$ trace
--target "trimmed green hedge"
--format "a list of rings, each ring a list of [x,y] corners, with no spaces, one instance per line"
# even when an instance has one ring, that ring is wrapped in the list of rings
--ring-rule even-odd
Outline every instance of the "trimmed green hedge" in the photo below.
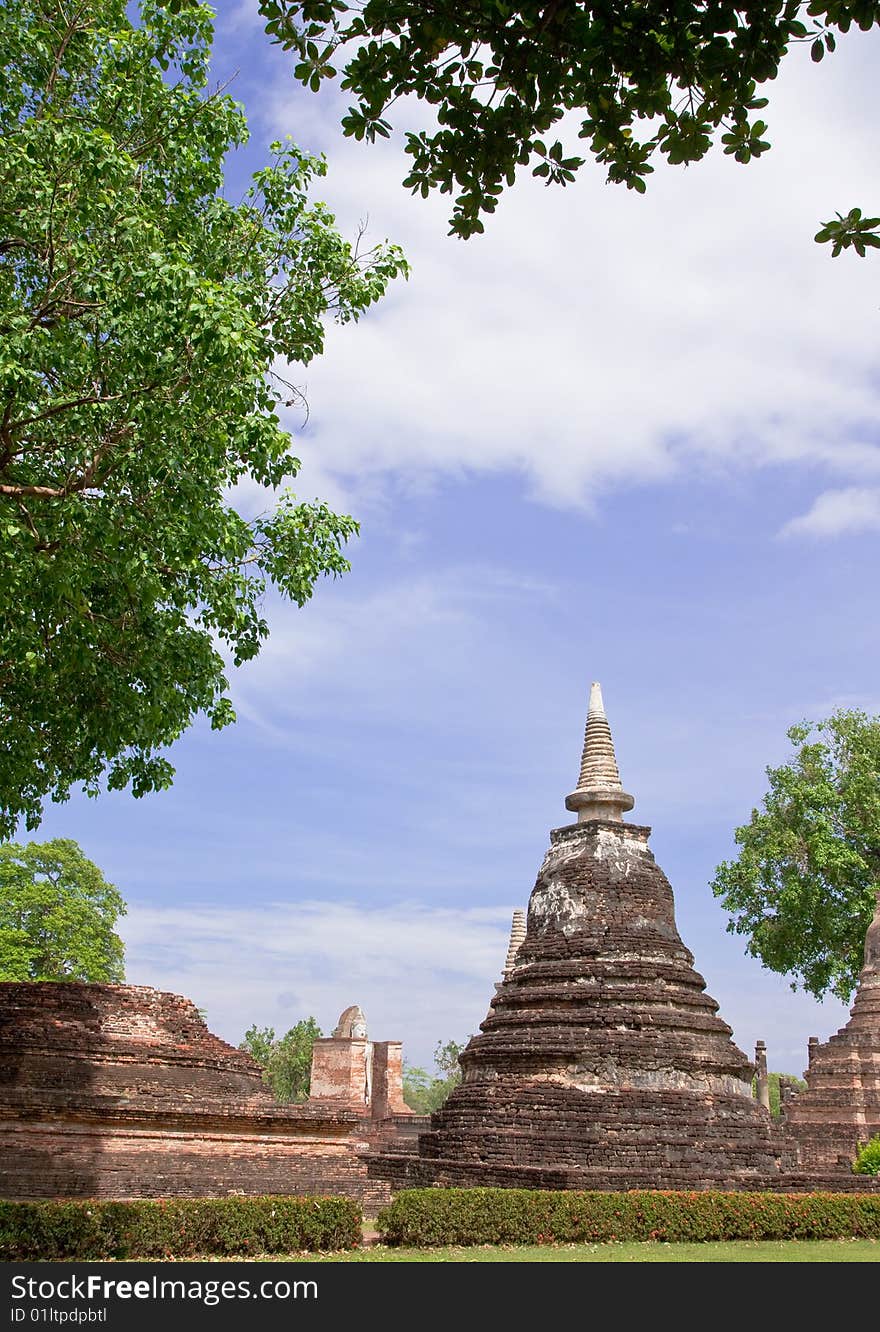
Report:
[[[228,1198],[118,1201],[0,1202],[0,1259],[7,1261],[47,1261],[211,1255],[241,1255],[355,1248],[361,1241],[362,1214],[360,1205],[346,1198],[232,1197]]]
[[[739,1239],[824,1239],[850,1237],[880,1238],[880,1195],[818,1193],[798,1195],[761,1192],[677,1192],[657,1191],[609,1192],[543,1191],[493,1188],[432,1188],[403,1191],[378,1215],[378,1230],[387,1244],[422,1247],[442,1245],[577,1243],[621,1241],[723,1241]]]

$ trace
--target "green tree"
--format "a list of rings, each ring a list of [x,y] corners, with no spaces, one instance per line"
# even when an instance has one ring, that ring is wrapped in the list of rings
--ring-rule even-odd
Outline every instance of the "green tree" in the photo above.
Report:
[[[794,976],[793,989],[799,984],[818,999],[829,991],[845,1002],[850,998],[862,965],[866,932],[873,915],[880,878],[880,719],[854,710],[840,710],[824,721],[793,726],[787,733],[796,751],[788,763],[766,770],[770,785],[760,810],[753,810],[749,823],[736,829],[739,857],[718,867],[711,887],[731,916],[727,931],[748,936],[747,952],[773,971]]]
[[[20,0],[0,7],[0,654],[0,835],[11,836],[20,818],[35,828],[45,799],[65,800],[73,782],[95,795],[102,782],[140,794],[169,785],[174,771],[162,753],[201,712],[218,729],[233,720],[222,652],[234,666],[256,655],[268,631],[261,602],[269,584],[302,607],[322,575],[336,576],[349,568],[342,549],[358,525],[319,502],[301,503],[282,486],[299,468],[277,410],[298,396],[275,368],[287,360],[306,363],[322,350],[326,317],[354,321],[406,267],[399,249],[384,244],[364,254],[341,238],[328,209],[308,195],[325,162],[280,143],[239,204],[222,197],[224,156],[248,139],[244,113],[227,95],[207,88],[212,12],[202,3],[175,7],[142,0],[137,23],[128,20],[125,0]]]
[[[768,1081],[770,1111],[772,1118],[779,1119],[781,1115],[781,1082],[787,1083],[799,1090],[805,1089],[807,1085],[804,1081],[794,1076],[773,1072],[768,1072]],[[753,1079],[752,1088],[753,1094],[756,1094],[757,1082]]]
[[[438,1041],[434,1053],[435,1075],[431,1075],[421,1068],[405,1063],[403,1073],[403,1091],[404,1099],[409,1108],[420,1114],[428,1114],[440,1108],[454,1088],[459,1084],[461,1077],[459,1058],[466,1044],[450,1040],[444,1043]]]
[[[532,175],[565,186],[584,162],[569,138],[573,132],[607,170],[608,179],[643,193],[657,155],[683,166],[703,158],[719,137],[724,151],[743,164],[767,152],[766,100],[757,89],[774,78],[792,45],[807,42],[816,62],[835,50],[836,34],[880,24],[880,3],[832,0],[734,3],[724,0],[631,0],[627,3],[578,3],[573,0],[430,0],[260,0],[260,10],[272,39],[296,54],[295,77],[315,91],[344,64],[342,88],[355,98],[342,122],[345,134],[370,141],[391,135],[390,108],[398,98],[412,94],[436,108],[438,129],[406,134],[406,150],[413,162],[404,184],[425,197],[433,189],[456,194],[450,232],[465,237],[484,229],[481,215],[493,212],[504,187],[513,183],[518,168],[532,166]],[[860,215],[825,224],[818,238],[861,247],[880,244]],[[580,113],[580,123],[570,116],[563,137],[546,138],[567,112]]]
[[[263,1069],[263,1079],[279,1103],[303,1102],[309,1097],[312,1052],[314,1041],[323,1035],[315,1019],[311,1016],[300,1021],[281,1038],[276,1038],[274,1029],[270,1027],[260,1028],[253,1026],[247,1031],[239,1048],[248,1052]]]
[[[123,943],[114,931],[117,919],[127,911],[117,888],[105,880],[99,868],[85,857],[75,840],[57,839],[44,843],[0,844],[0,981],[77,981],[119,983],[124,980]]]

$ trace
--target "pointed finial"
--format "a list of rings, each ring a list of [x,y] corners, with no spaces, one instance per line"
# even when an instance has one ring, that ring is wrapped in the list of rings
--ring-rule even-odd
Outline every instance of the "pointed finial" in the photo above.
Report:
[[[514,967],[519,950],[526,936],[526,913],[524,909],[518,907],[513,913],[509,945],[503,973],[505,980],[509,976]]]
[[[576,790],[565,799],[566,809],[577,813],[579,822],[595,819],[621,821],[623,812],[633,808],[634,798],[623,791],[609,725],[605,713],[600,683],[594,682],[591,687],[580,774]]]

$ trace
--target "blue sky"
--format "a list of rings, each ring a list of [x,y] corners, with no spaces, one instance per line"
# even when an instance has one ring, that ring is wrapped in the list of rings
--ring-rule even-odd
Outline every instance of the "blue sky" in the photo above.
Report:
[[[236,183],[262,163],[269,140],[285,134],[330,159],[320,190],[348,235],[368,217],[368,238],[402,243],[414,270],[361,325],[330,330],[324,357],[295,374],[311,405],[307,426],[291,412],[303,498],[322,496],[362,520],[349,577],[323,586],[304,611],[270,600],[271,637],[259,659],[233,677],[238,724],[217,735],[199,724],[174,748],[175,787],[137,802],[121,793],[49,807],[38,837],[74,836],[131,904],[124,926],[129,981],[185,993],[206,1009],[211,1027],[235,1043],[252,1022],[282,1029],[311,1013],[328,1032],[345,1006],[360,1002],[376,1039],[402,1038],[410,1062],[429,1064],[435,1042],[476,1031],[504,962],[511,910],[526,903],[552,827],[570,821],[562,801],[575,784],[590,680],[601,680],[623,780],[675,890],[679,929],[742,1048],[766,1039],[772,1068],[800,1073],[809,1034],[825,1038],[847,1018],[842,1004],[817,1004],[746,957],[707,885],[765,787],[764,766],[784,759],[788,725],[847,705],[879,712],[876,561],[880,506],[877,262],[831,257],[811,236],[835,210],[878,205],[873,98],[879,41],[857,31],[819,68],[800,51],[771,90],[769,155],[743,169],[720,155],[687,170],[658,168],[643,198],[607,185],[592,165],[564,193],[524,178],[504,199],[485,236],[465,243],[446,237],[448,199],[414,200],[398,184],[406,168],[400,141],[371,148],[344,140],[336,127],[346,99],[302,93],[247,1],[220,5],[215,70],[248,109],[253,141],[230,166]]]

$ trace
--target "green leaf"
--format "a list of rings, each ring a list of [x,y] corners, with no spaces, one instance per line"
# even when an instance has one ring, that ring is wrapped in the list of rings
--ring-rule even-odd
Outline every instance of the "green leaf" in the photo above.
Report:
[[[326,164],[286,140],[276,144],[242,204],[228,198],[223,167],[249,133],[242,109],[224,92],[207,94],[211,31],[209,7],[145,3],[135,24],[119,0],[94,0],[60,7],[40,0],[0,6],[0,114],[3,124],[0,206],[5,240],[28,261],[4,266],[0,292],[0,354],[8,424],[21,448],[12,457],[0,452],[0,523],[5,561],[0,586],[0,677],[3,681],[3,744],[0,756],[0,837],[39,823],[46,800],[65,800],[76,785],[92,796],[107,787],[140,796],[168,787],[174,772],[164,753],[201,714],[217,729],[233,722],[226,668],[257,656],[270,630],[262,610],[269,589],[303,607],[324,578],[338,578],[349,568],[344,549],[358,527],[321,503],[302,504],[281,489],[298,468],[280,410],[296,393],[275,371],[283,363],[307,364],[322,352],[328,321],[356,322],[408,268],[398,247],[384,243],[358,255],[311,193]],[[250,521],[233,499],[241,482],[265,497],[265,515]],[[61,13],[76,15],[75,41],[66,38]],[[319,62],[299,71],[311,81],[331,67]],[[55,300],[62,272],[66,305]]]
[[[877,25],[880,9],[872,0],[809,6],[814,22],[807,26],[796,0],[769,5],[637,4],[599,7],[569,4],[518,6],[493,0],[425,6],[416,0],[330,0],[263,0],[261,10],[274,37],[284,28],[287,44],[310,61],[296,66],[296,76],[316,91],[331,53],[353,102],[341,121],[346,136],[372,141],[387,134],[368,127],[377,114],[417,97],[431,107],[437,126],[408,137],[406,151],[414,157],[418,175],[406,172],[405,186],[423,194],[435,190],[455,196],[451,235],[474,235],[476,215],[494,212],[501,187],[514,185],[517,166],[527,165],[532,154],[555,161],[560,169],[542,174],[546,182],[566,186],[584,161],[566,155],[563,139],[548,151],[542,138],[569,114],[580,113],[578,133],[613,184],[630,184],[659,151],[669,165],[685,166],[705,158],[720,137],[723,151],[743,164],[764,155],[770,146],[763,120],[748,128],[750,117],[770,103],[759,91],[776,79],[789,53],[807,38],[815,63],[835,49],[834,30],[847,31],[853,19],[864,29]],[[635,126],[650,125],[650,136],[638,141]],[[458,200],[466,187],[467,204]]]
[[[97,866],[87,859],[73,840],[56,839],[47,843],[0,844],[0,981],[75,981],[120,983],[124,978],[122,942],[114,930],[117,919],[125,913],[125,905],[115,886],[106,882]]]
[[[830,992],[846,1003],[855,985],[862,965],[866,931],[874,913],[880,860],[880,719],[854,710],[842,710],[821,722],[792,726],[788,733],[794,752],[786,764],[766,770],[769,786],[760,809],[753,810],[750,821],[735,830],[738,858],[718,866],[712,888],[731,916],[729,929],[746,937],[748,951],[771,970],[790,976],[818,999]]]

